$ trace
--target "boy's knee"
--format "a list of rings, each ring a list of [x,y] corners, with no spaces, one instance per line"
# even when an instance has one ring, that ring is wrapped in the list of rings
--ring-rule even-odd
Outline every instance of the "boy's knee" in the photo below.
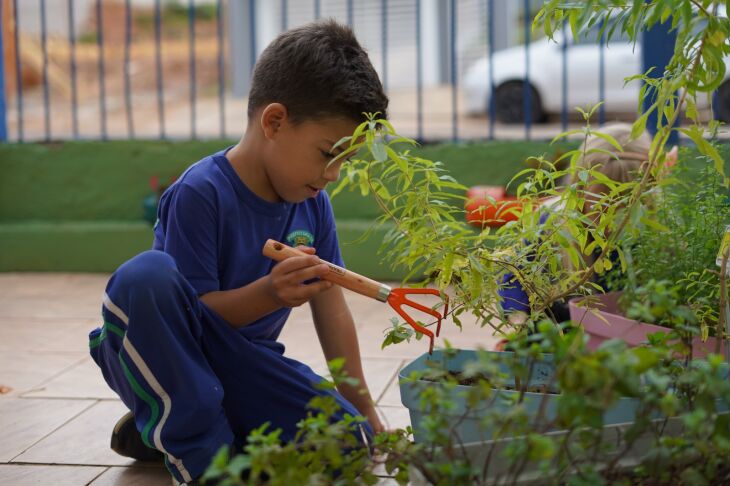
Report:
[[[152,291],[169,288],[180,276],[174,259],[169,255],[163,252],[155,250],[149,250],[138,255],[121,265],[112,278],[112,282],[130,289],[139,290]]]

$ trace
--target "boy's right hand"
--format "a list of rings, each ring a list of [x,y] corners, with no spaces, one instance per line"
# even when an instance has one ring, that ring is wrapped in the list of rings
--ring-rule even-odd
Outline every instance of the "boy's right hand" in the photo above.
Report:
[[[283,307],[297,307],[308,301],[317,294],[332,287],[332,282],[321,280],[305,284],[304,282],[325,276],[329,271],[329,267],[314,255],[316,249],[298,245],[297,249],[308,254],[307,256],[298,256],[289,258],[276,264],[267,278],[269,291],[274,299]]]

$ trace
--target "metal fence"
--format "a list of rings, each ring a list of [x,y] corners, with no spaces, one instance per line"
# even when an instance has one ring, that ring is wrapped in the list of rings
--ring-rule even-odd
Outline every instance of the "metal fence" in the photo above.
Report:
[[[630,117],[638,95],[629,96],[629,109],[613,87],[611,78],[635,73],[617,73],[607,56],[616,56],[601,38],[569,40],[551,46],[543,39],[532,39],[531,18],[539,4],[534,0],[137,0],[4,0],[2,10],[0,45],[4,63],[0,64],[0,141],[115,139],[237,138],[245,127],[246,93],[250,74],[258,54],[278,32],[318,18],[333,17],[352,26],[371,57],[391,100],[390,117],[401,132],[422,141],[449,140],[548,138],[574,124],[573,106],[604,101],[599,113],[599,123],[618,117]],[[634,49],[624,62],[634,67],[640,54]],[[587,74],[577,71],[588,65]],[[580,51],[588,45],[592,53]]]

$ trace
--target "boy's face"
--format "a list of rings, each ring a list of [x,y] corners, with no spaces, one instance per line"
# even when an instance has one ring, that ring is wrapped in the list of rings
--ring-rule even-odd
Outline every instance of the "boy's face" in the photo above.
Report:
[[[335,118],[313,121],[305,121],[295,125],[288,121],[285,108],[280,113],[274,106],[274,113],[267,113],[268,109],[277,104],[267,106],[262,115],[262,126],[266,141],[264,168],[269,188],[261,188],[274,200],[282,200],[293,203],[300,202],[317,195],[328,183],[337,181],[344,158],[330,164],[328,163],[342,151],[344,147],[332,148],[340,139],[352,135],[358,124],[350,120]]]

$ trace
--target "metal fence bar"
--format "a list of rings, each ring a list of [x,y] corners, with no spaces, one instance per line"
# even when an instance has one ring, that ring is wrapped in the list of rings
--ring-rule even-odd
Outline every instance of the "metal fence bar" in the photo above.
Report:
[[[568,49],[568,38],[566,34],[567,23],[564,19],[562,29],[561,63],[561,69],[562,73],[561,78],[561,129],[563,132],[567,131],[568,121],[568,59],[567,55]]]
[[[155,0],[154,11],[155,52],[156,72],[157,99],[159,128],[159,138],[166,138],[165,123],[164,96],[163,87],[163,75],[161,53],[161,5],[160,0]]]
[[[605,32],[602,32],[599,41],[599,98],[602,102],[599,108],[599,126],[604,126],[606,118],[605,101]]]
[[[250,73],[253,74],[255,64],[257,55],[257,43],[256,39],[257,35],[256,26],[256,0],[249,0],[249,20],[250,42],[250,46],[251,50],[250,54]]]
[[[321,16],[321,0],[314,0],[314,16],[315,20],[319,20]]]
[[[7,142],[7,107],[6,103],[5,80],[4,58],[2,55],[4,52],[4,42],[3,35],[4,29],[1,27],[4,26],[4,5],[0,2],[0,142]]]
[[[196,12],[194,0],[189,0],[188,5],[189,42],[190,90],[190,102],[191,106],[190,110],[191,138],[197,139],[196,124],[196,94],[197,90],[196,73],[196,57],[195,50],[196,46],[195,29],[195,22]]]
[[[99,96],[100,110],[101,134],[102,140],[108,140],[107,129],[105,79],[104,43],[103,28],[103,12],[101,0],[97,0],[96,8],[97,28],[98,61],[99,83]]]
[[[456,38],[456,17],[457,13],[456,0],[450,0],[450,62],[451,72],[452,94],[451,98],[452,110],[452,140],[456,143],[458,140],[458,124],[457,101],[457,88],[458,84],[457,75]]]
[[[132,21],[131,0],[125,0],[125,30],[124,53],[124,66],[123,70],[124,78],[124,88],[125,106],[128,136],[133,140],[135,136],[131,90],[130,69],[131,60],[130,56],[132,36]]]
[[[354,26],[354,9],[353,0],[347,0],[347,24],[350,28]]]
[[[489,73],[488,86],[488,119],[489,123],[488,140],[494,140],[494,127],[496,119],[495,106],[495,91],[493,66],[494,44],[494,0],[488,0],[487,11],[488,18],[487,23],[488,60],[488,69]]]
[[[77,75],[76,50],[76,41],[74,15],[75,8],[74,5],[74,0],[68,0],[68,30],[70,49],[69,61],[71,88],[71,104],[72,132],[74,140],[79,138],[78,110]]]
[[[387,93],[388,87],[388,70],[387,55],[388,33],[387,1],[388,0],[381,0],[381,39],[382,61],[382,81],[384,89]]]
[[[15,58],[16,88],[16,104],[18,124],[18,141],[23,143],[24,139],[23,99],[22,74],[22,63],[20,55],[20,38],[19,33],[20,27],[18,11],[18,0],[13,0],[14,44],[15,42],[14,51]]]
[[[220,119],[219,123],[220,127],[220,138],[225,138],[226,131],[225,118],[225,82],[223,45],[224,41],[223,34],[223,9],[222,0],[217,0],[216,7],[217,39],[218,78],[218,91],[219,113]]]
[[[529,72],[530,62],[529,49],[531,41],[530,34],[530,11],[529,0],[524,0],[524,13],[523,17],[524,23],[525,55],[525,78],[523,86],[523,105],[525,129],[525,136],[526,140],[530,140],[532,115],[532,106],[530,80]]]
[[[416,80],[417,114],[417,140],[422,143],[423,139],[423,76],[422,72],[423,68],[422,40],[421,23],[421,11],[420,6],[421,0],[415,0],[415,7],[416,59]]]
[[[51,138],[50,111],[50,95],[49,88],[48,65],[47,34],[46,5],[45,0],[40,0],[40,16],[41,38],[42,62],[43,103],[44,111],[44,141],[49,142]]]
[[[288,30],[288,1],[286,0],[281,0],[281,30],[282,32]]]

